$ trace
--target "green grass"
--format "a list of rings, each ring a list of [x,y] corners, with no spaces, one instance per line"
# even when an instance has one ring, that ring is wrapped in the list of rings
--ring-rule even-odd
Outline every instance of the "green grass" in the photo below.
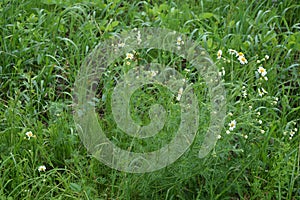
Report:
[[[296,1],[228,1],[224,0],[212,1],[126,1],[115,0],[110,3],[103,1],[69,1],[47,0],[40,1],[4,0],[0,2],[0,57],[0,199],[300,199],[300,138],[299,134],[300,112],[300,68],[299,64],[300,52],[300,4]],[[206,86],[193,68],[173,55],[155,49],[147,54],[142,50],[137,52],[140,59],[133,61],[128,66],[125,59],[120,59],[117,66],[108,66],[109,72],[99,85],[99,101],[97,107],[101,124],[105,129],[110,140],[122,148],[140,152],[158,149],[169,142],[178,127],[178,104],[170,91],[163,87],[153,85],[137,90],[131,98],[135,106],[131,107],[132,116],[136,123],[147,125],[151,121],[147,114],[151,105],[158,102],[169,109],[168,121],[163,130],[156,138],[135,141],[117,128],[111,113],[110,99],[117,79],[135,65],[147,63],[155,59],[161,63],[177,66],[176,70],[194,85],[201,113],[199,117],[200,124],[197,136],[191,148],[176,162],[156,172],[143,174],[131,174],[114,170],[104,165],[88,153],[80,139],[73,120],[72,95],[76,75],[84,59],[100,42],[110,38],[122,31],[142,27],[158,27],[172,29],[187,35],[206,49],[222,73],[222,66],[225,71],[224,80],[227,96],[227,117],[218,143],[211,153],[203,159],[197,158],[204,131],[208,128],[209,114],[209,101],[206,97]],[[228,54],[228,48],[243,52],[249,63],[242,66],[235,56]],[[256,70],[262,65],[267,71],[268,80],[261,79]],[[236,128],[227,135],[228,123],[236,119]],[[260,97],[257,91],[263,87],[268,93]],[[38,166],[46,165],[46,172],[38,172]],[[217,52],[220,48],[223,52],[222,58],[217,60]],[[26,133],[31,130],[35,136],[28,140]],[[243,91],[247,92],[247,97],[243,98]]]

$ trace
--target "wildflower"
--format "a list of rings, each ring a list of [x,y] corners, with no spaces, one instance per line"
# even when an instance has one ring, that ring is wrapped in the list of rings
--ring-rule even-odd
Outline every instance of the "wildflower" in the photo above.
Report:
[[[229,130],[232,131],[233,131],[233,130],[236,126],[236,120],[232,120],[228,125],[229,125]]]
[[[265,130],[261,129],[260,131],[263,135],[265,132]]]
[[[128,59],[133,60],[134,56],[132,53],[126,53],[126,59]]]
[[[222,50],[218,50],[217,55],[217,59],[221,59],[222,55]]]
[[[177,45],[179,46],[183,44],[184,44],[184,42],[180,36],[178,37],[177,38]]]
[[[222,70],[223,77],[225,74],[225,68],[224,67],[221,68]]]
[[[259,116],[262,114],[258,111],[257,114]]]
[[[29,138],[36,137],[32,132],[33,131],[29,131],[25,133],[28,138],[29,141],[31,139]]]
[[[243,56],[239,56],[238,60],[239,60],[242,65],[243,63],[243,65],[248,63],[247,59]]]
[[[253,108],[250,104],[249,109],[251,110]]]
[[[230,134],[230,130],[226,130],[226,134]]]
[[[260,64],[262,62],[259,60],[257,60],[257,63]]]
[[[131,64],[128,60],[126,63],[126,65],[130,65]]]
[[[262,98],[263,95],[269,93],[263,88],[258,88],[258,92],[259,96],[261,96]]]
[[[269,79],[265,76],[264,78],[266,82],[268,80]]]
[[[221,135],[219,135],[218,134],[217,139],[221,139]]]
[[[228,49],[229,54],[231,55],[235,54],[236,55],[239,53],[237,51],[232,49]]]
[[[247,96],[247,91],[245,90],[242,91],[243,98],[246,98]]]
[[[39,172],[45,172],[46,170],[46,166],[42,165],[43,166],[39,166],[38,169]]]
[[[158,71],[151,70],[149,73],[150,76],[153,77],[157,75],[158,73]]]
[[[266,69],[261,66],[260,66],[257,71],[258,71],[264,78],[267,73]]]
[[[177,101],[180,101],[183,91],[183,88],[180,88],[178,92],[178,96],[176,98]]]
[[[233,116],[233,113],[231,112],[228,113],[229,116]]]
[[[258,89],[258,94],[261,98],[264,94],[263,91],[262,93],[259,87]]]
[[[125,43],[118,43],[118,47],[121,48],[125,46]]]
[[[247,139],[248,137],[248,135],[244,135],[244,138]]]
[[[262,120],[259,120],[258,123],[261,124],[262,124]]]
[[[273,101],[272,103],[271,101],[271,105],[277,105],[278,102],[277,101]]]
[[[241,52],[239,52],[235,54],[237,55],[235,56],[240,57],[244,57],[244,54]]]
[[[265,59],[268,60],[269,59],[269,55],[265,55]]]
[[[263,88],[261,88],[262,92],[266,94],[269,93]]]

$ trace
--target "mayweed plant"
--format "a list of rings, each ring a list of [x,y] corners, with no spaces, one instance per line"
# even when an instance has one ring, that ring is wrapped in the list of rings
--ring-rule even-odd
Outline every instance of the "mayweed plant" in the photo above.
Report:
[[[0,76],[0,199],[187,199],[300,199],[300,146],[299,125],[300,117],[299,75],[300,42],[299,25],[300,7],[298,1],[196,1],[114,1],[56,0],[28,1],[21,0],[9,1],[0,1],[1,17]],[[75,79],[84,62],[93,61],[87,59],[96,47],[113,38],[119,38],[123,31],[136,30],[135,42],[140,45],[146,42],[142,32],[137,31],[144,27],[167,28],[183,34],[168,41],[161,42],[161,48],[171,42],[179,55],[157,48],[139,49],[129,49],[127,40],[117,42],[109,48],[114,55],[121,50],[124,54],[107,66],[100,66],[101,76],[88,79],[88,84],[96,94],[87,104],[92,105],[95,112],[95,121],[86,120],[86,124],[100,124],[110,142],[124,150],[136,153],[153,152],[171,143],[181,124],[181,112],[189,106],[181,107],[180,102],[186,100],[185,90],[189,85],[196,95],[198,112],[196,136],[184,153],[173,163],[159,170],[149,173],[128,173],[110,168],[95,158],[85,144],[96,144],[99,137],[81,138],[81,127],[74,122],[76,101],[81,101],[74,94]],[[157,63],[175,70],[170,79],[180,76],[176,90],[172,91],[160,84],[141,84],[129,99],[128,116],[140,127],[150,127],[148,133],[160,128],[160,132],[152,137],[138,138],[127,134],[118,126],[112,113],[115,88],[128,73],[133,71],[138,75],[135,79],[160,77],[160,67],[150,69],[149,63]],[[188,59],[181,55],[190,40],[204,49],[198,57],[209,56],[218,73],[210,80],[223,83],[227,96],[218,100],[226,103],[226,117],[219,133],[210,135],[216,143],[206,156],[199,158],[199,151],[205,142],[205,133],[210,130],[210,122],[214,116],[210,114],[214,104],[210,102],[210,90],[204,77]],[[139,167],[138,160],[127,165]],[[95,148],[105,147],[108,143],[104,142]],[[102,156],[104,160],[116,152]],[[160,116],[157,121],[153,121],[157,112]],[[83,107],[81,115],[90,107]],[[148,71],[142,76],[137,72]],[[103,55],[97,55],[100,63]],[[190,118],[191,128],[194,121]]]

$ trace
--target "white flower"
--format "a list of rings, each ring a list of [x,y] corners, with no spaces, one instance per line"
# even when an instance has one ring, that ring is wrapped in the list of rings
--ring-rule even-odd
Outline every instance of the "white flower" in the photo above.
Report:
[[[266,94],[269,93],[263,88],[261,88],[262,92]]]
[[[265,81],[268,81],[268,77],[266,76],[264,77]]]
[[[268,60],[269,59],[269,55],[265,55],[265,59]]]
[[[32,137],[37,137],[31,132],[33,131],[29,131],[25,133],[28,138],[29,141]]]
[[[218,134],[217,139],[221,139],[221,135],[219,135]]]
[[[250,104],[249,109],[251,110],[253,108]]]
[[[230,130],[226,130],[226,134],[230,134]]]
[[[229,54],[231,55],[235,54],[236,55],[239,53],[237,51],[232,49],[228,49]]]
[[[118,47],[121,48],[125,46],[125,43],[118,43]]]
[[[270,103],[272,104],[270,105],[275,105],[279,102],[276,101],[274,101]]]
[[[263,91],[262,93],[259,87],[258,89],[258,94],[261,98],[264,94]]]
[[[264,131],[263,129],[259,131],[263,134],[265,133],[265,130]]]
[[[39,172],[45,172],[46,170],[46,166],[42,165],[43,166],[39,166],[38,169]]]
[[[234,128],[236,128],[236,120],[232,120],[228,125],[229,126],[229,130],[232,131],[233,131]]]
[[[258,93],[260,97],[261,95],[261,98],[264,94],[268,94],[268,93],[264,88],[258,88]]]
[[[217,59],[221,59],[222,55],[222,50],[218,50],[217,55]]]
[[[180,101],[183,91],[183,88],[180,88],[178,92],[178,94],[176,98],[177,101]]]
[[[243,65],[248,63],[247,59],[243,56],[239,56],[238,59],[239,60],[242,65],[243,63]]]
[[[233,113],[231,112],[228,113],[229,116],[233,116]]]
[[[262,120],[259,120],[258,123],[261,124],[262,124]]]
[[[134,57],[135,56],[131,53],[126,53],[126,59],[128,59],[132,60]]]
[[[261,66],[260,66],[257,71],[264,77],[267,73],[266,69]]]
[[[224,67],[220,68],[222,69],[222,74],[224,77],[225,73],[225,68]]]
[[[179,46],[183,44],[184,44],[184,42],[180,36],[178,37],[177,38],[177,45]]]
[[[245,90],[243,91],[242,92],[243,98],[246,98],[247,96],[247,91]]]
[[[237,54],[236,52],[236,57],[244,57],[244,54],[242,52],[238,52]]]
[[[158,73],[158,71],[150,70],[149,73],[150,76],[153,77],[157,75]]]
[[[247,139],[248,137],[248,135],[244,135],[244,138]]]

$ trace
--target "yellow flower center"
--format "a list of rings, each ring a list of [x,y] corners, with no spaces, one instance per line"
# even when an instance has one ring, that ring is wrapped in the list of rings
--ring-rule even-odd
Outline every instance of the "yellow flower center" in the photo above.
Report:
[[[238,55],[239,56],[241,57],[245,55],[241,52],[239,52]]]

